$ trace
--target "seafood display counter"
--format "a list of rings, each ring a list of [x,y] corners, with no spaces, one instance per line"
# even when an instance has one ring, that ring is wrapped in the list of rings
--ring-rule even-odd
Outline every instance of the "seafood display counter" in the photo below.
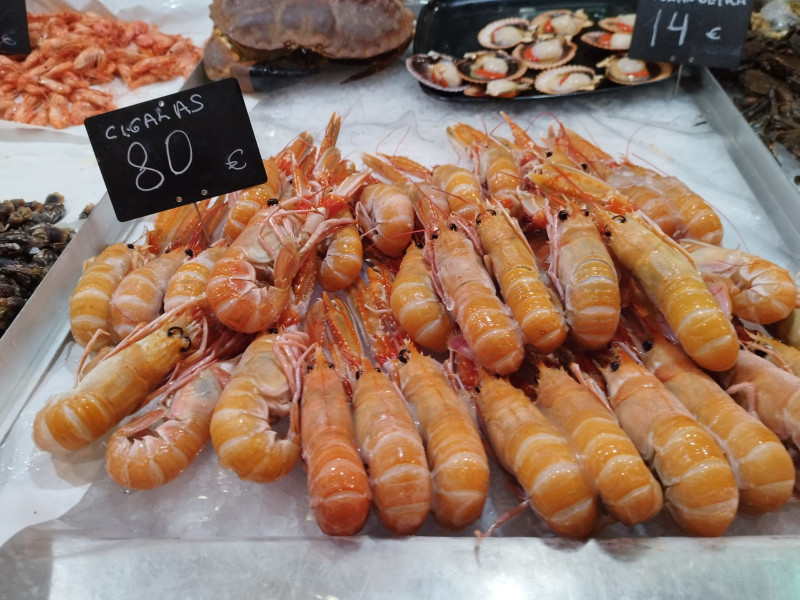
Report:
[[[681,532],[666,514],[631,528],[612,522],[584,542],[555,537],[529,509],[504,523],[489,537],[476,536],[519,503],[494,463],[489,496],[481,519],[463,531],[449,532],[429,518],[415,536],[393,537],[372,513],[360,534],[339,539],[322,535],[311,514],[305,476],[300,465],[282,480],[266,485],[246,482],[221,467],[210,444],[181,476],[156,490],[126,491],[111,480],[103,466],[104,440],[72,454],[57,457],[37,450],[30,438],[34,416],[49,396],[71,386],[82,351],[70,338],[67,306],[84,262],[112,242],[137,239],[148,220],[118,224],[107,198],[102,198],[0,343],[0,582],[0,598],[134,598],[167,595],[192,598],[258,594],[282,598],[406,597],[632,599],[660,597],[795,598],[800,587],[800,503],[792,501],[776,511],[758,516],[739,514],[721,538],[692,538]],[[447,142],[446,127],[459,122],[507,136],[501,110],[536,137],[555,119],[598,143],[604,150],[676,176],[713,205],[723,217],[726,247],[742,247],[796,272],[800,267],[800,197],[775,162],[706,69],[685,76],[677,89],[673,81],[579,98],[506,102],[448,103],[423,92],[400,61],[373,76],[341,86],[349,69],[333,65],[315,77],[284,82],[257,95],[249,113],[263,156],[273,155],[304,130],[320,138],[334,109],[343,116],[338,142],[344,157],[359,162],[363,152],[405,155],[427,166],[461,160]],[[203,81],[199,70],[187,87]]]

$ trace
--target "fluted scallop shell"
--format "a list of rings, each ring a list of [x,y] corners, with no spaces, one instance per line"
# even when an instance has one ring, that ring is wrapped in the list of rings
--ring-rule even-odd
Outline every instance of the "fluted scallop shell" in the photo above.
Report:
[[[517,46],[511,54],[530,68],[536,70],[548,69],[564,65],[574,58],[578,47],[569,38],[557,36],[553,36]]]
[[[632,33],[635,23],[636,17],[636,13],[628,13],[619,15],[611,17],[607,17],[598,21],[598,25],[605,30],[614,33]]]
[[[470,85],[465,89],[464,94],[468,96],[479,97],[489,96],[499,98],[511,98],[522,92],[527,91],[533,86],[534,80],[528,77],[523,77],[514,80],[506,79],[491,81],[486,84],[478,84]]]
[[[613,55],[597,65],[605,67],[605,77],[618,84],[625,85],[637,85],[662,80],[670,76],[674,68],[668,63],[650,63],[636,59],[632,59],[625,55]]]
[[[444,92],[461,92],[467,87],[456,65],[456,60],[452,57],[431,51],[427,54],[415,54],[406,59],[406,66],[411,75],[424,85]]]
[[[533,18],[530,23],[531,28],[536,30],[540,34],[552,34],[570,37],[575,35],[584,28],[592,26],[593,22],[589,18],[583,9],[575,11],[567,9],[555,9],[541,13]]]
[[[585,33],[580,37],[581,41],[589,45],[606,50],[613,51],[627,51],[630,47],[632,35],[628,33],[613,33],[605,31],[593,31]]]
[[[476,52],[466,53],[463,59],[457,62],[456,66],[464,80],[475,83],[485,83],[499,79],[516,79],[522,76],[528,68],[525,64],[503,51],[499,50],[487,50]]]
[[[595,89],[602,79],[602,75],[597,75],[592,68],[578,65],[568,65],[541,71],[534,81],[534,87],[541,93],[553,95],[569,94],[581,91],[590,91]]]
[[[510,49],[522,43],[532,41],[534,33],[529,29],[530,22],[526,19],[522,18],[507,18],[491,22],[480,30],[477,37],[481,46],[491,49]]]

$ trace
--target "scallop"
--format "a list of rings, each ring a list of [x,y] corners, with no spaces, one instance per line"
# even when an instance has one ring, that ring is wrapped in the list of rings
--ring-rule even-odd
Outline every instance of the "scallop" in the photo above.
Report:
[[[530,23],[531,28],[542,34],[553,34],[570,37],[575,35],[584,28],[594,25],[583,9],[575,11],[564,9],[555,9],[540,14],[533,18]]]
[[[621,56],[611,56],[597,65],[605,67],[605,75],[607,79],[622,85],[634,85],[654,82],[667,78],[673,71],[672,65],[668,63],[649,63],[623,55]]]
[[[614,33],[603,31],[591,31],[582,35],[580,40],[589,45],[607,50],[616,51],[627,51],[630,47],[632,35],[628,33]]]
[[[558,36],[546,37],[533,42],[517,46],[512,53],[513,56],[523,62],[528,68],[538,70],[551,68],[563,65],[573,59],[577,50],[577,46],[567,38]]]
[[[614,33],[632,33],[635,23],[636,17],[636,13],[627,13],[611,17],[607,17],[598,21],[598,25],[605,30]]]
[[[520,93],[528,90],[532,87],[534,80],[527,77],[522,77],[515,80],[503,79],[491,81],[484,85],[476,84],[468,86],[463,93],[468,96],[479,97],[488,96],[500,98],[511,98],[516,96]]]
[[[475,83],[484,83],[499,79],[515,79],[521,77],[527,69],[526,65],[505,52],[500,50],[489,50],[485,51],[466,53],[463,59],[455,64],[464,80]]]
[[[553,95],[569,94],[577,92],[590,91],[594,90],[602,79],[601,75],[596,74],[593,68],[576,65],[568,65],[543,71],[534,79],[534,87],[541,93]]]
[[[527,19],[521,18],[507,18],[491,22],[478,32],[478,41],[483,47],[491,49],[511,49],[519,44],[529,42],[533,40],[533,33],[529,28],[530,23]]]
[[[411,75],[424,85],[444,92],[461,92],[467,87],[456,65],[456,60],[452,57],[431,51],[427,54],[418,54],[410,56],[406,61],[406,66]]]

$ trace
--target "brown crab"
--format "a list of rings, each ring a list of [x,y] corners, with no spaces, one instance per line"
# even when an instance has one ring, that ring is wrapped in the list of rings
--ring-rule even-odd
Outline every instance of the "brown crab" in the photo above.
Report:
[[[212,81],[235,75],[244,91],[254,91],[251,68],[258,63],[263,74],[297,75],[314,72],[323,59],[370,61],[371,67],[351,77],[356,78],[376,71],[401,54],[411,42],[414,32],[414,15],[401,0],[213,0],[209,14],[215,26],[213,34],[205,46],[204,63],[206,73]]]

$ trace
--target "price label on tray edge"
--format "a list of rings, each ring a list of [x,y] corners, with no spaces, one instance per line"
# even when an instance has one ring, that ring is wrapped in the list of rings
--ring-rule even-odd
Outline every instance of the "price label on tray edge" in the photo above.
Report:
[[[705,65],[709,67],[734,68],[739,64],[743,44],[748,30],[754,0],[639,0],[637,6],[636,21],[628,54],[631,58],[652,62],[667,62],[675,64]]]
[[[84,124],[118,221],[126,221],[264,183],[267,176],[238,82],[233,78],[226,79],[88,118]]]

